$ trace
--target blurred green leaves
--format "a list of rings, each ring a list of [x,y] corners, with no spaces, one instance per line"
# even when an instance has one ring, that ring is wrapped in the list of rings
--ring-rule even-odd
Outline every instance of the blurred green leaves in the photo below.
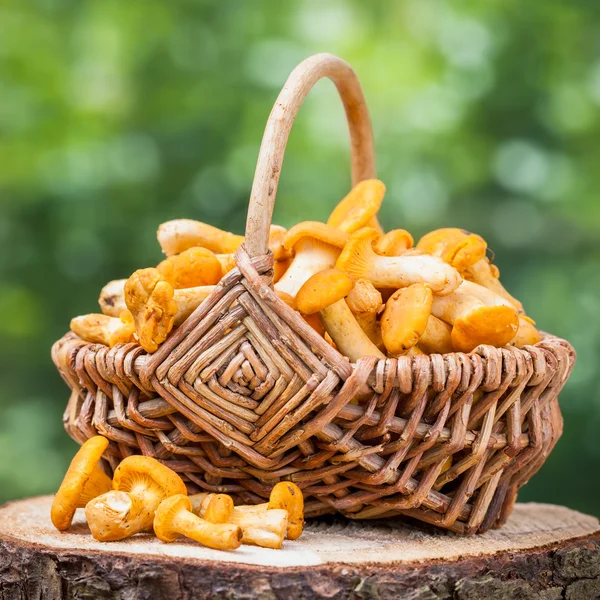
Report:
[[[96,296],[105,282],[160,260],[155,234],[159,222],[176,217],[197,218],[241,233],[263,126],[280,87],[295,64],[312,53],[328,50],[349,60],[359,74],[371,109],[380,177],[389,187],[381,214],[384,226],[409,228],[416,236],[438,226],[459,226],[482,234],[493,248],[507,288],[521,299],[540,327],[571,340],[579,353],[579,363],[562,398],[566,433],[547,465],[520,497],[562,503],[597,513],[598,481],[578,474],[597,472],[600,461],[600,397],[595,383],[600,356],[600,236],[599,171],[600,105],[600,4],[551,0],[541,3],[503,2],[424,0],[350,0],[282,2],[273,1],[157,0],[5,0],[0,7],[0,458],[0,500],[54,490],[75,447],[62,431],[61,416],[68,392],[49,360],[49,346],[66,331],[71,316],[96,311]],[[322,83],[315,88],[300,113],[288,146],[274,220],[286,226],[301,219],[322,219],[349,188],[349,172],[346,125],[333,85]]]

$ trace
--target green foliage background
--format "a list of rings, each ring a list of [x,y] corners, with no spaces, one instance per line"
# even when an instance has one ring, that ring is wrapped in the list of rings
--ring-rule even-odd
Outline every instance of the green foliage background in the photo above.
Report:
[[[0,4],[0,440],[0,500],[54,491],[76,447],[62,430],[61,417],[68,391],[49,360],[50,345],[66,331],[71,316],[97,311],[96,297],[103,284],[161,259],[154,232],[161,221],[178,217],[196,218],[242,233],[255,162],[266,117],[286,76],[301,59],[320,50],[336,53],[352,63],[360,77],[372,112],[380,177],[389,187],[381,219],[386,228],[405,227],[417,236],[438,226],[459,226],[482,234],[494,250],[507,288],[522,300],[541,328],[571,340],[579,354],[578,364],[562,397],[566,434],[542,470],[522,492],[521,499],[555,502],[599,514],[600,394],[597,383],[600,354],[600,205],[597,198],[600,187],[600,3],[562,2],[404,0],[258,1],[228,0],[6,0]],[[333,85],[323,82],[314,90],[300,113],[288,148],[274,221],[287,226],[298,220],[323,219],[349,188],[347,129]]]

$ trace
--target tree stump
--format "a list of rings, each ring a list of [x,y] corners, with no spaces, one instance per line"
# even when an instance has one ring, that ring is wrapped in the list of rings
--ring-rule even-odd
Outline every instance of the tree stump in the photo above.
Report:
[[[595,518],[558,506],[538,504],[518,504],[504,529],[468,538],[399,520],[354,522],[340,517],[324,517],[308,523],[303,537],[278,551],[248,546],[229,552],[210,550],[183,539],[173,544],[165,544],[146,534],[121,542],[100,544],[92,538],[81,514],[77,515],[71,531],[61,534],[52,527],[49,516],[52,497],[42,497],[11,503],[0,508],[0,599],[68,599],[178,600],[208,598],[256,599],[331,598],[434,600],[518,599],[523,600],[583,600],[600,598],[600,522]]]

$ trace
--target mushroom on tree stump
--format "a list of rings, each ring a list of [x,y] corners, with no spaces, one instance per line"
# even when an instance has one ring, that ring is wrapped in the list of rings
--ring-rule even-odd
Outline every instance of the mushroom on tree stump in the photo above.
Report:
[[[504,529],[466,538],[401,520],[349,521],[339,517],[324,517],[308,522],[302,537],[295,541],[286,540],[282,551],[243,545],[235,551],[221,552],[182,540],[166,545],[150,535],[140,535],[122,542],[100,543],[91,537],[80,513],[76,514],[71,530],[62,534],[54,529],[50,520],[51,496],[10,503],[0,508],[0,599],[128,598],[134,600],[145,598],[176,600],[183,598],[408,598],[416,600],[510,600],[592,599],[600,597],[600,524],[598,519],[559,506],[518,503]]]

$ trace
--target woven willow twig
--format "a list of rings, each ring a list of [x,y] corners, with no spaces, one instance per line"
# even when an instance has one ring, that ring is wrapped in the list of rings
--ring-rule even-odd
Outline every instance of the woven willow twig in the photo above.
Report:
[[[72,391],[64,417],[65,429],[79,443],[100,432],[111,441],[106,457],[113,470],[122,458],[136,452],[155,457],[180,473],[192,491],[225,492],[246,503],[263,502],[275,482],[288,478],[304,489],[307,517],[337,511],[357,520],[402,514],[461,533],[483,531],[503,523],[513,507],[517,491],[540,467],[563,431],[558,396],[574,364],[575,354],[569,343],[548,335],[537,346],[496,348],[481,346],[469,355],[460,353],[379,360],[367,357],[352,365],[279,299],[271,289],[273,257],[267,253],[268,232],[286,140],[298,107],[314,83],[324,75],[333,79],[344,102],[351,132],[354,181],[374,176],[371,128],[362,93],[355,75],[345,63],[329,55],[318,55],[302,63],[291,75],[271,114],[261,149],[250,204],[245,244],[236,252],[237,267],[225,276],[213,293],[152,356],[133,344],[108,347],[84,342],[70,333],[53,345],[52,358]],[[452,466],[443,473],[447,457],[452,457]]]

